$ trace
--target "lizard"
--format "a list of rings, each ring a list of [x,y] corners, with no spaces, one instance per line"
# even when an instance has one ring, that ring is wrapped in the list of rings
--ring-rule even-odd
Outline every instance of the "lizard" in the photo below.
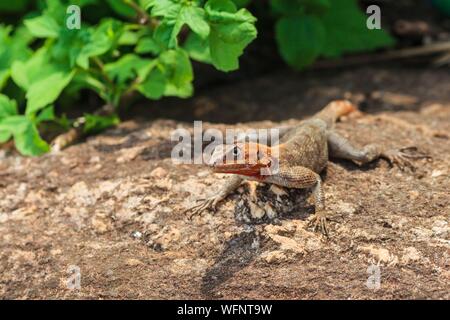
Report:
[[[224,173],[232,175],[218,191],[215,195],[186,210],[192,213],[190,218],[208,209],[215,211],[218,204],[239,187],[244,180],[255,180],[259,182],[274,184],[287,188],[312,189],[314,201],[315,212],[308,224],[315,231],[319,231],[328,238],[327,215],[321,178],[320,174],[325,168],[330,157],[350,160],[361,165],[368,163],[380,158],[384,158],[392,165],[396,165],[403,170],[409,167],[414,170],[412,159],[429,158],[414,147],[395,149],[386,149],[380,144],[368,144],[359,149],[348,140],[334,130],[334,124],[339,118],[357,110],[356,106],[346,100],[338,100],[330,103],[323,109],[311,118],[303,121],[298,125],[283,133],[277,145],[266,145],[251,141],[235,141],[232,145],[217,146],[208,164],[214,173]],[[273,148],[278,148],[276,154]],[[262,175],[262,169],[267,171]],[[275,164],[277,170],[273,170]]]

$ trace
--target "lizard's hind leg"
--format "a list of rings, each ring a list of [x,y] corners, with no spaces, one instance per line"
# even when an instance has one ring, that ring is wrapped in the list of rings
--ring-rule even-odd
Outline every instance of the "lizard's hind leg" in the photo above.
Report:
[[[417,152],[417,148],[413,147],[398,149],[386,150],[379,145],[375,144],[369,144],[361,148],[353,146],[346,138],[331,130],[327,131],[327,137],[330,156],[332,157],[350,160],[363,164],[365,164],[377,159],[382,158],[388,160],[391,165],[397,165],[402,170],[408,167],[412,170],[416,169],[410,160],[414,159],[431,158],[424,154]]]

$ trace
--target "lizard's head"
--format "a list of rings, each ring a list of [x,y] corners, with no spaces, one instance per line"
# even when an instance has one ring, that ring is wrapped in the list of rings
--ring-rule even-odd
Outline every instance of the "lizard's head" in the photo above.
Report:
[[[257,177],[261,175],[261,170],[270,168],[273,160],[271,153],[271,148],[265,145],[251,142],[239,142],[229,145],[220,145],[215,148],[209,163],[215,173],[226,173]]]

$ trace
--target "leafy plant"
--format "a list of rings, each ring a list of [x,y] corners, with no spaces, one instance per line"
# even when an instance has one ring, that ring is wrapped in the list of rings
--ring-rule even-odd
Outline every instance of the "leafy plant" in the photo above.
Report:
[[[288,64],[297,69],[302,69],[308,66],[321,56],[328,58],[336,58],[345,53],[351,53],[363,51],[368,51],[382,47],[391,46],[395,41],[383,30],[369,30],[366,26],[367,16],[359,9],[357,0],[341,0],[337,1],[327,0],[271,0],[271,8],[278,17],[276,24],[276,38],[280,53]]]
[[[0,143],[13,139],[18,150],[25,155],[38,155],[49,151],[49,146],[39,135],[39,129],[44,122],[53,121],[66,127],[72,125],[86,133],[95,133],[118,123],[117,108],[129,104],[129,97],[138,95],[154,101],[168,95],[183,98],[193,95],[193,78],[192,60],[210,64],[219,70],[226,72],[238,69],[240,57],[246,48],[257,36],[256,19],[246,7],[251,0],[37,0],[18,0],[0,4],[0,15],[17,17],[14,21],[21,21],[13,26],[0,24],[0,93]],[[368,50],[392,44],[392,40],[384,31],[366,29],[366,17],[357,6],[357,0],[271,0],[270,5],[277,20],[275,27],[276,37],[282,57],[294,68],[301,69],[311,64],[319,57],[337,57],[344,53]],[[106,115],[102,112],[87,113],[80,119],[68,120],[64,114],[59,118],[54,116],[54,106],[68,105],[72,108],[79,103],[78,96],[82,89],[92,91],[103,100],[107,110],[113,110]],[[67,10],[70,4],[79,6],[83,13],[80,28],[68,28],[68,20],[72,21],[74,13]]]
[[[0,26],[0,89],[7,91],[11,81],[17,88],[16,93],[6,92],[14,100],[2,95],[0,101],[0,143],[14,138],[17,149],[25,155],[38,155],[49,150],[47,143],[39,137],[37,127],[41,122],[54,119],[52,104],[64,93],[75,94],[81,89],[93,90],[109,105],[117,108],[125,97],[137,92],[149,99],[159,99],[164,96],[189,97],[192,93],[193,72],[190,59],[196,59],[210,63],[223,72],[238,69],[238,59],[247,45],[256,37],[255,18],[247,9],[238,9],[232,0],[109,0],[109,18],[104,18],[97,24],[83,23],[80,29],[70,29],[65,25],[71,14],[65,13],[70,3],[79,5],[82,9],[89,6],[89,11],[104,6],[104,1],[92,0],[64,1],[60,0],[40,1],[35,11],[27,15],[22,24],[14,30],[11,26]],[[84,132],[95,132],[117,123],[118,119],[115,115],[102,116],[95,114],[85,114]],[[24,1],[1,7],[10,11],[19,11],[27,5]],[[203,58],[199,57],[198,52],[202,52]]]

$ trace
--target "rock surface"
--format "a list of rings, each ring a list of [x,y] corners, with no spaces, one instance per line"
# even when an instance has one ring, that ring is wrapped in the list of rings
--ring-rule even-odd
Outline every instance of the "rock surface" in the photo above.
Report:
[[[225,175],[212,175],[202,166],[172,164],[170,155],[173,145],[170,141],[170,132],[181,125],[189,129],[189,124],[163,120],[140,123],[130,121],[59,153],[32,159],[6,153],[0,154],[0,298],[164,298],[285,299],[356,298],[360,299],[423,298],[449,299],[450,285],[449,190],[450,142],[446,139],[428,136],[421,131],[403,129],[389,122],[377,121],[371,124],[359,118],[349,118],[337,125],[337,130],[359,145],[376,141],[391,147],[415,145],[433,157],[433,162],[417,161],[417,172],[403,172],[381,160],[363,167],[344,161],[331,164],[323,174],[326,199],[331,216],[329,242],[305,227],[306,221],[314,211],[308,199],[311,192],[259,185],[254,196],[246,185],[220,205],[217,214],[206,213],[189,221],[183,211],[198,199],[216,193]],[[248,109],[248,113],[275,110],[276,115],[266,114],[267,118],[278,119],[280,109],[295,119],[315,111],[331,99],[356,96],[386,87],[391,91],[416,97],[415,106],[404,106],[403,111],[386,103],[382,113],[446,132],[450,132],[450,76],[447,71],[410,71],[412,78],[405,77],[397,70],[362,69],[325,78],[304,80],[302,75],[272,76],[231,88],[216,89],[208,98],[215,104],[230,103],[230,89],[236,93],[232,100]],[[372,265],[380,267],[381,285],[377,291],[367,288],[368,268]],[[73,290],[66,285],[74,270],[80,270],[81,288]],[[239,126],[255,128],[281,124],[266,121],[249,123]],[[201,97],[183,102],[199,105]],[[378,110],[369,99],[366,110]],[[298,120],[280,122],[295,124]]]

